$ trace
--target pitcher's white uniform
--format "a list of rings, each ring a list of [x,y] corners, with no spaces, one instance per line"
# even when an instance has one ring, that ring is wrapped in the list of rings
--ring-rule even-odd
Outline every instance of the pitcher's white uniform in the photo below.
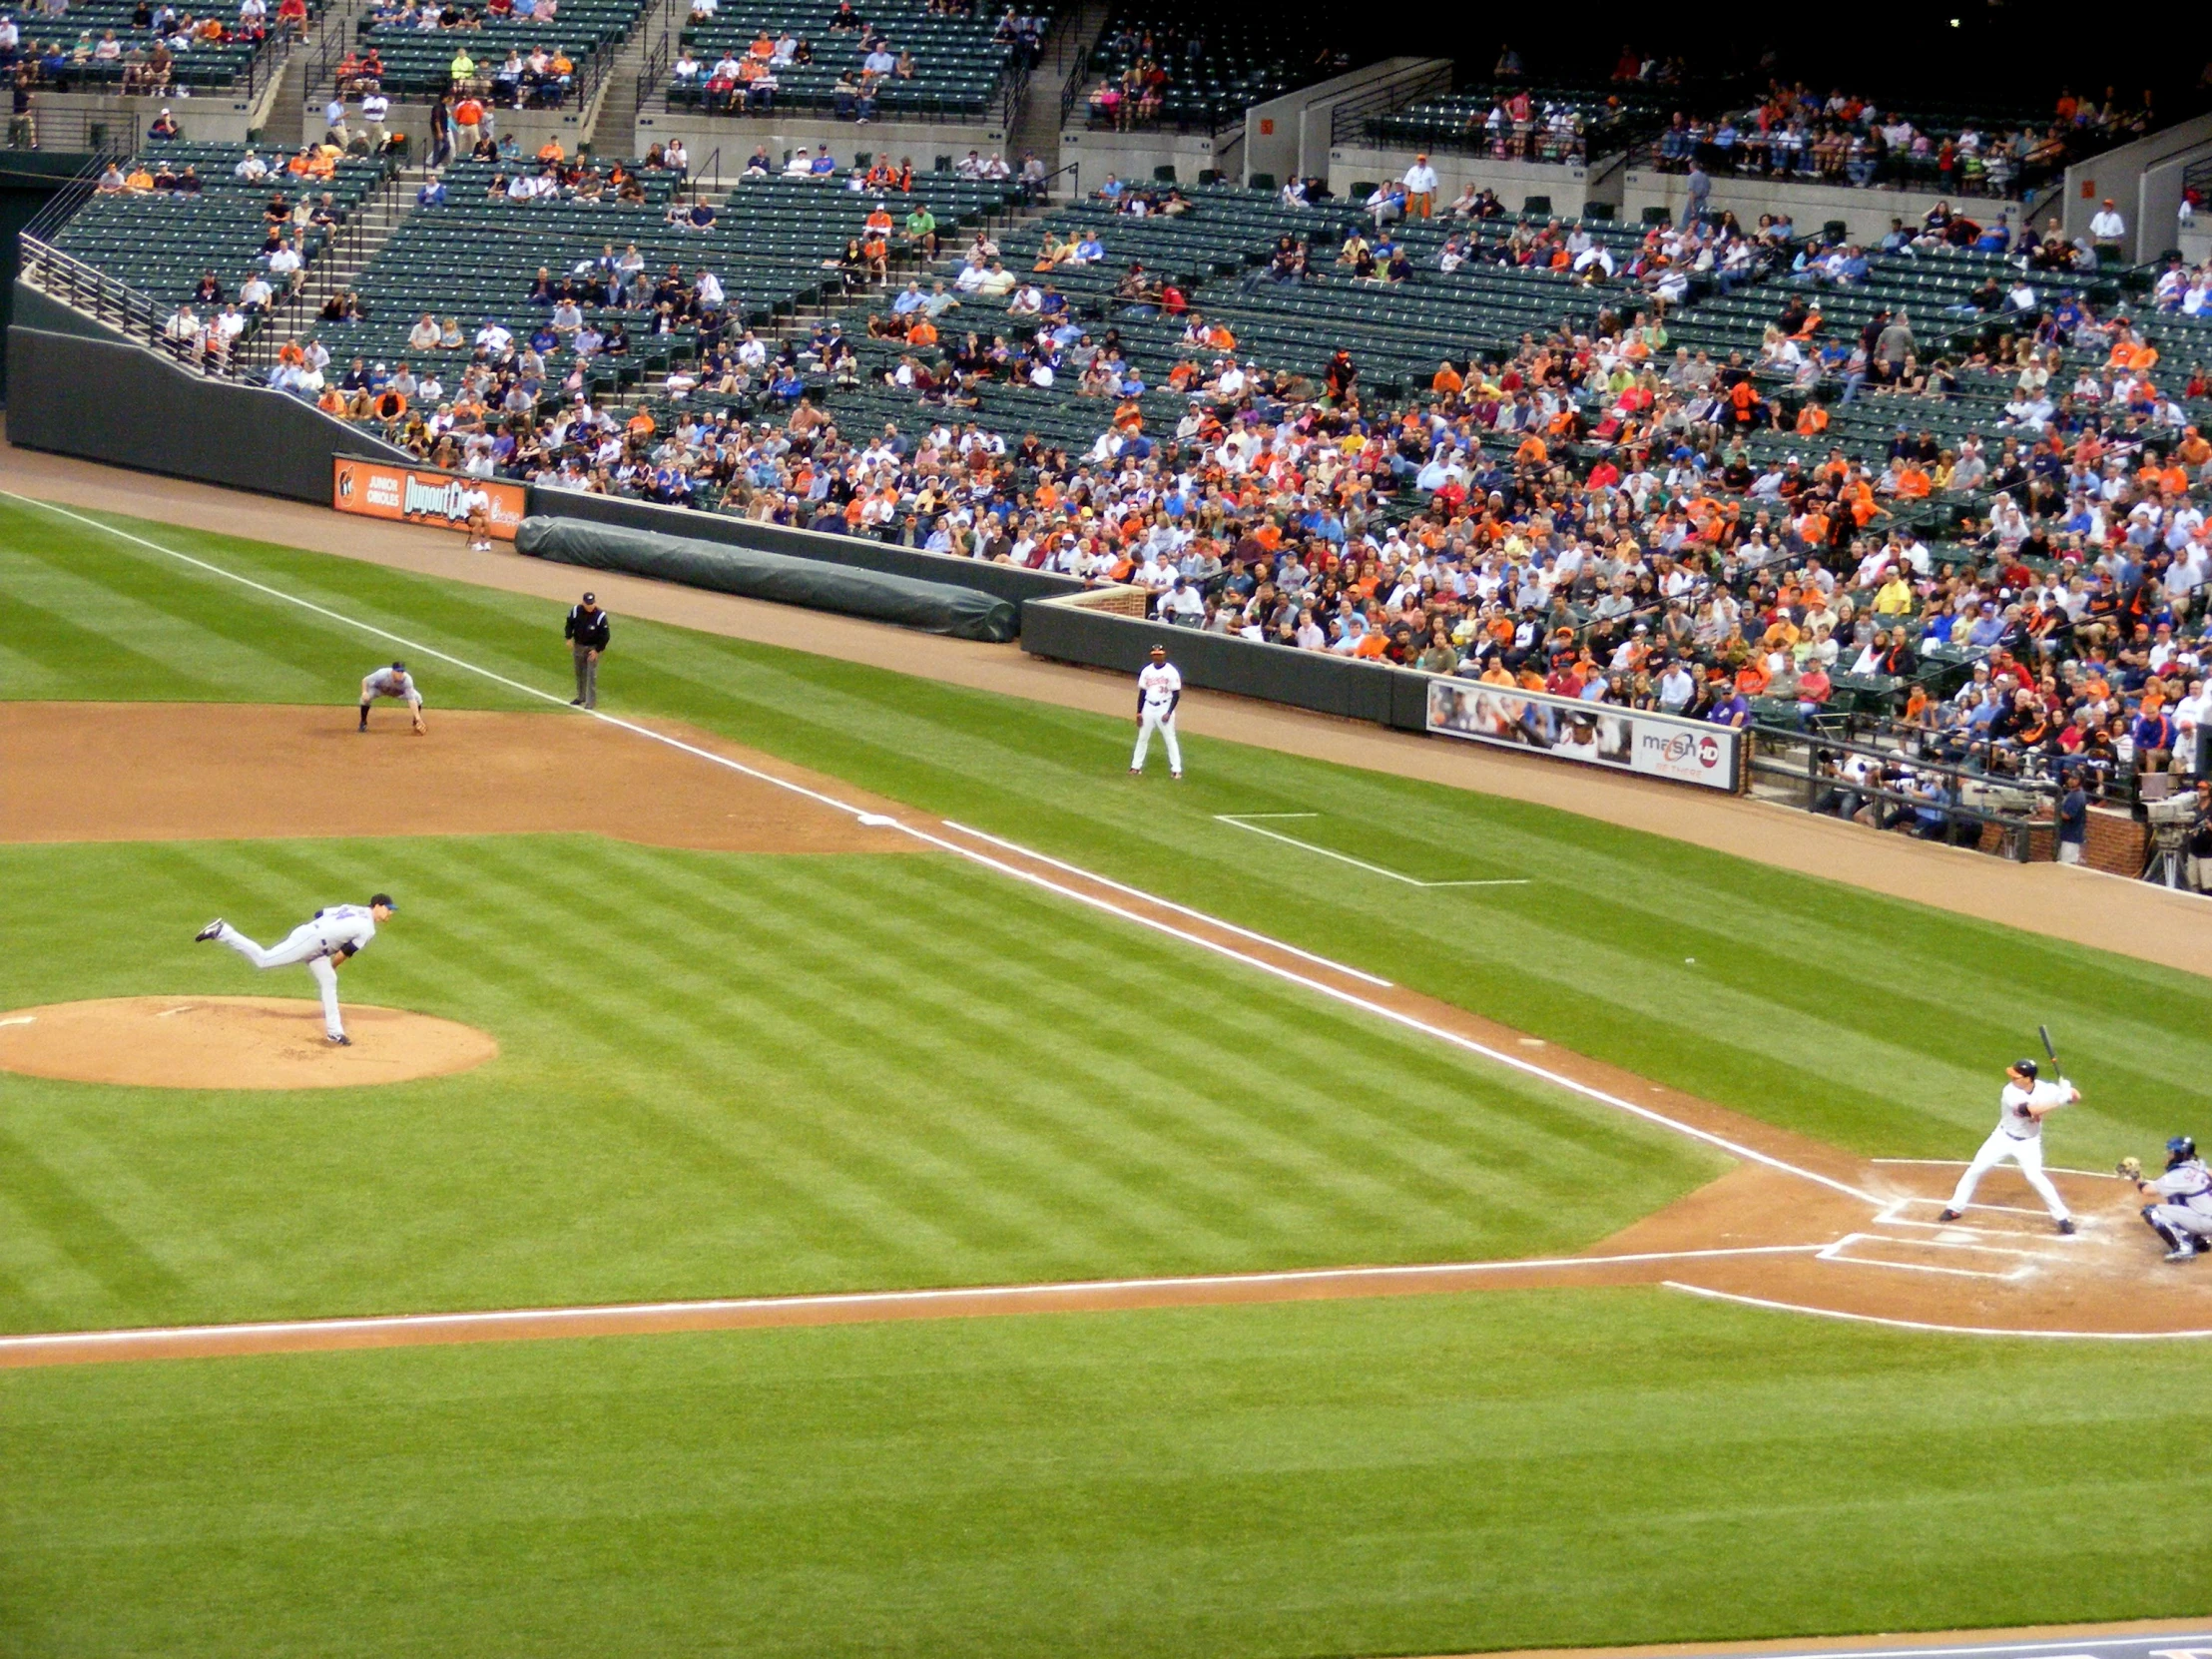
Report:
[[[303,962],[319,989],[328,1037],[334,1042],[345,1037],[336,992],[337,976],[330,959],[334,955],[351,956],[374,937],[377,927],[369,906],[344,904],[321,909],[275,947],[264,948],[225,921],[217,925],[211,936],[247,957],[257,968],[268,969]]]
[[[1132,773],[1142,773],[1152,734],[1157,729],[1164,743],[1173,777],[1180,778],[1182,773],[1179,745],[1174,725],[1174,718],[1182,687],[1179,671],[1164,660],[1150,663],[1139,672],[1139,730],[1131,765]]]
[[[2053,1219],[2064,1224],[2070,1215],[2058,1191],[2043,1172],[2041,1120],[2029,1107],[2045,1109],[2066,1104],[2074,1092],[2068,1080],[2061,1078],[2054,1081],[2038,1081],[2027,1089],[2008,1081],[2000,1096],[2001,1119],[1962,1175],[1946,1207],[1952,1211],[1963,1211],[1984,1174],[2007,1159],[2016,1164],[2027,1183],[2042,1199]]]

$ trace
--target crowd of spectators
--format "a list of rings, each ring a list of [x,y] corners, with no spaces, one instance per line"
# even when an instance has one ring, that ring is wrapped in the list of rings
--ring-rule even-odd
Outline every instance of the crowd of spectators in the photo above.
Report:
[[[274,33],[303,34],[307,19],[305,0],[240,0],[234,17],[219,10],[199,11],[164,0],[138,0],[124,28],[67,29],[67,0],[45,0],[42,4],[0,14],[0,71],[20,94],[40,90],[66,92],[96,85],[100,90],[157,97],[183,96],[190,90],[179,85],[180,72],[196,56],[215,48],[258,47]]]
[[[2150,95],[2129,106],[2108,88],[2101,102],[2062,92],[2047,121],[2015,117],[1988,122],[1965,112],[1948,121],[1883,109],[1863,96],[1836,89],[1824,98],[1805,85],[1772,84],[1762,102],[1712,118],[1677,112],[1653,146],[1653,162],[1660,171],[1687,172],[1695,165],[1710,173],[1782,178],[1864,187],[1900,183],[1972,197],[2015,198],[2084,153],[2143,135],[2153,124]]]

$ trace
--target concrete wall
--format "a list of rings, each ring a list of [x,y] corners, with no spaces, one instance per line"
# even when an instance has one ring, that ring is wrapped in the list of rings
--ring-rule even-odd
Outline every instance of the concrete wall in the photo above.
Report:
[[[1367,93],[1390,77],[1428,67],[1447,71],[1448,60],[1393,56],[1253,106],[1246,112],[1242,179],[1255,172],[1270,173],[1279,186],[1293,176],[1326,176],[1331,125],[1336,107],[1347,99]]]
[[[1438,207],[1458,196],[1467,185],[1494,191],[1509,212],[1517,213],[1529,196],[1549,196],[1553,212],[1563,217],[1579,217],[1590,200],[1609,201],[1618,209],[1618,189],[1610,196],[1592,193],[1592,180],[1614,181],[1618,170],[1617,158],[1602,159],[1594,169],[1579,163],[1544,163],[1435,152],[1429,160],[1439,179]],[[1415,151],[1347,145],[1329,151],[1328,178],[1332,192],[1346,196],[1357,183],[1400,178],[1413,163]]]
[[[1761,215],[1787,212],[1798,229],[1811,235],[1832,219],[1845,222],[1849,238],[1864,245],[1887,235],[1894,217],[1914,225],[1940,200],[1949,200],[1956,209],[1982,224],[1993,223],[2000,213],[2013,228],[2020,224],[2021,204],[1931,193],[1715,177],[1708,202],[1712,212],[1732,211],[1745,226],[1754,226]],[[1677,221],[1687,206],[1686,176],[1629,167],[1622,176],[1622,218],[1631,225],[1640,222],[1645,207],[1664,206]]]
[[[818,118],[812,111],[755,118],[718,117],[654,107],[638,112],[630,154],[641,156],[653,145],[679,136],[689,152],[694,172],[706,169],[716,149],[721,151],[720,175],[734,180],[757,145],[765,145],[778,161],[801,146],[816,150],[827,143],[840,166],[849,166],[855,152],[865,151],[878,158],[909,159],[917,172],[930,171],[940,155],[957,161],[972,148],[987,157],[1006,151],[1007,131],[998,125],[882,121],[864,125]],[[616,141],[614,133],[603,134],[602,150]],[[1018,167],[1020,157],[1008,156],[1009,163]]]
[[[2069,168],[2065,176],[2063,228],[2068,241],[2084,237],[2104,198],[2112,198],[2128,225],[2122,248],[2130,263],[2144,261],[2175,245],[2175,212],[2179,202],[2179,164],[2212,152],[2212,115],[2204,115],[2163,130]]]
[[[160,101],[146,97],[79,93],[60,94],[41,91],[37,94],[36,113],[47,122],[64,115],[73,138],[79,116],[89,122],[111,122],[118,142],[129,131],[134,117],[141,139],[162,108],[169,108],[178,120],[183,138],[194,142],[244,142],[250,129],[254,102],[243,91]],[[61,123],[53,122],[53,131],[62,131]]]
[[[1060,164],[1080,166],[1079,184],[1082,192],[1094,192],[1110,172],[1124,180],[1151,180],[1158,167],[1172,166],[1181,184],[1195,184],[1201,171],[1214,170],[1241,179],[1246,143],[1245,130],[1234,127],[1216,137],[1201,133],[1181,134],[1170,131],[1110,132],[1072,126],[1063,129],[1060,138]]]
[[[573,154],[586,124],[584,107],[573,103],[564,109],[550,110],[487,109],[493,133],[502,138],[513,134],[525,155],[532,155],[550,139],[558,139],[565,150]],[[417,162],[428,153],[430,104],[393,104],[386,121],[387,128],[407,134],[410,159]],[[315,100],[306,107],[302,131],[311,139],[318,139],[324,133],[324,100]],[[353,132],[362,130],[357,104],[348,106],[347,121]],[[188,135],[199,137],[188,125]]]

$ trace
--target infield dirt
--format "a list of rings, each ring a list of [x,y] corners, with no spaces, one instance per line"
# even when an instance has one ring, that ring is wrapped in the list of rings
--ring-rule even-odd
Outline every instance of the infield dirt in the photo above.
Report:
[[[745,852],[890,852],[912,845],[790,791],[720,768],[602,721],[559,713],[431,712],[429,736],[410,737],[404,713],[385,709],[363,737],[351,707],[0,702],[0,798],[9,804],[0,839],[39,842],[586,831],[657,845]],[[889,811],[851,789],[675,723],[653,723],[653,729],[804,787],[830,790],[856,806]]]

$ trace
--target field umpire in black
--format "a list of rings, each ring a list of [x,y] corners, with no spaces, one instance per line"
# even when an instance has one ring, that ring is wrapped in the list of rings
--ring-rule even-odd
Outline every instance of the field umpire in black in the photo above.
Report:
[[[598,660],[611,641],[611,617],[597,605],[595,593],[586,592],[581,603],[568,613],[563,634],[572,646],[578,695],[572,701],[572,705],[588,709],[596,708],[596,677]]]

